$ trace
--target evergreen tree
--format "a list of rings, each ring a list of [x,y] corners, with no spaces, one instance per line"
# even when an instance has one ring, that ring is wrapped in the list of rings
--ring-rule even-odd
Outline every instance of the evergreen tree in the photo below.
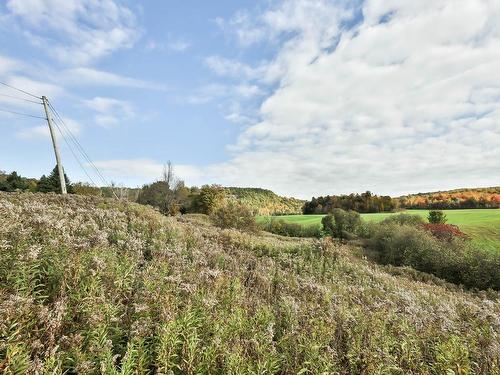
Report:
[[[437,210],[431,210],[430,212],[429,210],[428,219],[429,223],[436,224],[442,224],[446,223],[447,219],[447,218],[443,211]]]
[[[37,191],[40,192],[46,193],[50,192],[61,193],[61,189],[58,169],[56,165],[48,177],[43,174],[39,181],[37,187]],[[65,172],[64,174],[65,182],[66,182],[67,192],[71,194],[73,193],[73,188]]]

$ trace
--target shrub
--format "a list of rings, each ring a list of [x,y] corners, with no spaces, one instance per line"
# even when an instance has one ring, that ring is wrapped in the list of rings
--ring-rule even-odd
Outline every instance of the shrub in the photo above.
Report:
[[[268,232],[284,236],[295,237],[302,237],[321,238],[321,230],[318,226],[314,225],[303,225],[295,223],[287,223],[284,219],[270,218],[272,219],[264,223],[260,224],[261,229]]]
[[[416,227],[405,225],[387,224],[378,226],[369,242],[369,247],[377,252],[380,263],[401,266],[410,266],[420,271],[431,273],[445,280],[471,288],[500,290],[500,255],[481,250],[460,238],[453,238],[449,241],[441,241],[421,227]]]
[[[322,220],[323,230],[334,237],[338,237],[339,239],[350,238],[358,233],[361,227],[361,219],[359,213],[352,211],[345,211],[338,208],[334,208],[332,214],[325,216]]]
[[[386,224],[392,224],[405,225],[414,226],[421,225],[425,223],[424,219],[421,216],[417,215],[407,214],[401,213],[399,214],[395,214],[388,217],[384,219],[381,223]]]
[[[357,235],[362,238],[367,239],[373,236],[378,227],[379,223],[376,223],[372,221],[367,221],[363,220],[362,219],[361,224],[357,230]]]
[[[429,210],[428,219],[429,223],[436,224],[442,224],[446,223],[447,219],[447,218],[443,211],[437,210],[431,210],[430,212]]]
[[[435,237],[441,240],[449,242],[456,238],[468,239],[468,236],[459,229],[458,226],[450,224],[439,224],[427,223],[422,226],[425,230],[429,232]]]
[[[423,231],[411,226],[386,223],[378,227],[370,241],[371,249],[378,251],[379,259],[383,264],[390,264],[398,266],[409,265],[415,267],[418,257],[426,251],[437,251],[437,243],[432,237]]]
[[[256,232],[258,229],[255,218],[249,208],[242,204],[236,201],[229,201],[224,205],[216,208],[210,216],[215,225],[221,228],[233,228],[251,232]]]

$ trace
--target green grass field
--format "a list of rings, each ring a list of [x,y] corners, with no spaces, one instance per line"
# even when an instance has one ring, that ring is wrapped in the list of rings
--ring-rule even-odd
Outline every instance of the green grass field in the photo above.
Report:
[[[465,209],[461,210],[444,210],[448,219],[447,223],[457,225],[460,229],[471,237],[475,243],[485,249],[497,251],[500,251],[500,209]],[[287,215],[279,217],[291,223],[298,223],[304,225],[321,225],[321,218],[325,215]],[[375,213],[373,214],[360,214],[364,220],[375,221],[380,221],[393,214],[391,213]],[[428,216],[428,210],[407,210],[406,213],[411,214],[417,214],[424,217]],[[262,216],[257,219],[261,222],[269,219],[269,216]]]

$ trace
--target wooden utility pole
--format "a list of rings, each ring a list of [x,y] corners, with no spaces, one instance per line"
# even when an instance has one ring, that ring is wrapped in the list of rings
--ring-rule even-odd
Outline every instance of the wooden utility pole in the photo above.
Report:
[[[49,128],[53,146],[57,165],[60,182],[61,190],[62,195],[66,195],[67,193],[65,178],[63,167],[61,161],[59,150],[56,139],[56,135],[52,123],[52,119],[49,112],[48,108],[47,99],[45,96],[42,96],[42,100],[46,116],[47,121]]]

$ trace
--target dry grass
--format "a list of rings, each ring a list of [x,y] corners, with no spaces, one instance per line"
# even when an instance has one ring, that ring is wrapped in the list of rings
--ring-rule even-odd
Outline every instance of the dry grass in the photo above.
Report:
[[[271,235],[254,235],[166,218],[146,207],[90,197],[20,194],[0,194],[0,372],[6,373],[161,374],[227,373],[334,374],[499,374],[500,305],[497,294],[472,294],[432,282],[421,282],[403,272],[390,271],[354,256],[350,249],[327,241],[285,238]]]

